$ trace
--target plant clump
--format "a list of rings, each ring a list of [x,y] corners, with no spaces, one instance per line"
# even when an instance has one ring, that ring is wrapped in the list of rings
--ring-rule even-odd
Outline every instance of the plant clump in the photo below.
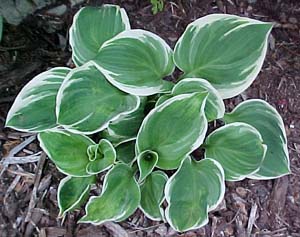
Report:
[[[266,53],[272,24],[233,15],[214,14],[203,17],[189,24],[173,50],[162,38],[146,30],[132,29],[125,10],[116,5],[104,5],[100,7],[84,7],[75,16],[70,31],[70,42],[75,68],[57,67],[37,75],[19,93],[7,116],[6,126],[22,131],[38,133],[39,144],[59,170],[67,176],[59,183],[58,194],[59,215],[63,216],[84,204],[86,213],[78,222],[98,224],[108,221],[123,221],[133,214],[139,207],[149,219],[168,222],[176,230],[181,232],[201,227],[208,222],[208,212],[214,210],[224,197],[225,181],[237,181],[247,178],[267,180],[277,178],[290,173],[287,140],[282,119],[278,112],[266,102],[258,99],[252,99],[242,102],[231,113],[226,113],[223,100],[236,96],[248,88],[260,72]],[[89,197],[89,193],[99,174],[105,176],[101,195]],[[176,67],[183,72],[176,84],[164,79],[175,71]],[[217,120],[223,121],[224,125],[208,134],[208,123]],[[201,160],[194,158],[192,152],[200,148],[205,151]]]

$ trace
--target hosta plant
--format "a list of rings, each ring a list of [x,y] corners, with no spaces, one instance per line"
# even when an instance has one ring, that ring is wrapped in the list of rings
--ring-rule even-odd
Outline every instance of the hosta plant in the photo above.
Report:
[[[176,230],[181,232],[201,227],[208,222],[208,212],[214,210],[224,197],[225,181],[238,181],[246,178],[259,179],[274,179],[290,173],[287,140],[282,119],[276,110],[266,102],[256,99],[244,101],[229,113],[225,113],[224,99],[235,97],[249,87],[260,71],[266,54],[272,24],[233,15],[214,14],[203,17],[189,24],[173,50],[168,45],[162,38],[146,30],[131,29],[125,9],[112,5],[104,5],[98,8],[84,7],[76,14],[70,30],[70,43],[75,68],[57,67],[36,76],[21,90],[7,116],[6,126],[22,131],[37,133],[41,147],[64,175],[58,187],[58,201],[61,217],[85,204],[85,214],[78,222],[98,224],[108,221],[122,221],[129,218],[139,207],[148,218],[167,222]],[[89,198],[91,187],[99,180],[99,176],[105,176],[100,194]],[[175,84],[168,79],[176,67],[182,72]],[[203,153],[203,157],[193,155]],[[195,153],[195,149],[204,151]]]

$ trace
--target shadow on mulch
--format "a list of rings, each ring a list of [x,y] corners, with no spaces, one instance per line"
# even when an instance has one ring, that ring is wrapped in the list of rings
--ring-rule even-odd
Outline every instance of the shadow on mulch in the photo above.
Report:
[[[204,227],[181,235],[182,236],[251,236],[300,236],[300,77],[300,24],[300,2],[296,0],[278,1],[267,0],[261,1],[239,0],[165,1],[164,11],[153,16],[149,1],[122,0],[116,1],[99,1],[117,4],[125,8],[128,13],[133,28],[142,28],[158,34],[173,47],[188,23],[202,16],[212,13],[226,13],[246,16],[264,21],[270,21],[275,23],[266,60],[262,71],[252,86],[240,96],[226,101],[227,108],[230,110],[241,101],[250,98],[263,98],[278,109],[284,120],[288,137],[292,174],[276,180],[266,181],[245,180],[241,182],[227,182],[225,199],[217,211],[210,213],[210,223]],[[4,25],[4,36],[0,48],[0,133],[1,157],[10,156],[27,157],[23,159],[10,159],[0,179],[0,236],[91,236],[175,236],[179,235],[166,224],[149,220],[139,211],[126,221],[117,224],[109,223],[99,226],[94,226],[83,224],[77,225],[76,221],[83,215],[83,210],[69,213],[64,221],[57,219],[58,210],[56,196],[58,183],[62,176],[50,161],[40,158],[40,150],[34,136],[3,128],[7,112],[19,89],[35,75],[50,67],[66,65],[72,67],[71,55],[67,41],[67,31],[79,6],[71,7],[67,3],[68,9],[64,15],[57,17],[49,16],[43,9],[28,17],[17,27],[8,25]],[[97,194],[101,187],[97,187],[92,193]],[[54,31],[48,29],[55,26]]]

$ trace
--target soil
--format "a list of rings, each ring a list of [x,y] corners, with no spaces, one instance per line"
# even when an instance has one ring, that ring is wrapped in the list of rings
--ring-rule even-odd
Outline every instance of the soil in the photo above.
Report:
[[[229,111],[238,103],[249,98],[262,98],[274,106],[283,117],[287,131],[292,174],[276,180],[264,181],[246,180],[239,182],[227,182],[225,199],[216,211],[209,214],[209,224],[200,229],[181,234],[177,233],[166,224],[149,220],[139,211],[122,223],[108,223],[98,226],[76,223],[84,210],[69,213],[63,221],[57,218],[58,210],[56,196],[59,180],[63,177],[56,169],[53,164],[38,153],[40,149],[34,135],[15,131],[4,127],[6,115],[16,95],[25,83],[44,70],[57,66],[72,66],[70,48],[67,43],[68,37],[67,33],[72,21],[72,17],[81,5],[72,6],[68,1],[60,1],[56,4],[40,10],[29,16],[18,26],[5,24],[3,38],[0,48],[0,156],[5,158],[8,154],[20,157],[26,156],[25,162],[18,163],[0,167],[0,237],[27,236],[132,236],[293,236],[300,236],[300,91],[300,2],[296,0],[215,0],[165,1],[164,10],[156,15],[152,15],[150,1],[142,0],[114,0],[110,1],[88,1],[82,4],[99,5],[103,3],[113,3],[123,6],[128,13],[133,28],[142,28],[153,32],[161,36],[173,47],[178,38],[190,22],[202,16],[212,13],[226,13],[246,16],[256,19],[275,23],[270,40],[268,53],[262,70],[254,84],[240,96],[225,101]],[[46,10],[63,3],[67,4],[67,10],[63,15],[57,16],[48,13]],[[92,193],[97,194],[96,188]]]

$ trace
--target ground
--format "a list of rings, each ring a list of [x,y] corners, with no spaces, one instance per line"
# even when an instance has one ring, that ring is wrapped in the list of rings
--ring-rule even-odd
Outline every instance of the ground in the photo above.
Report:
[[[35,75],[54,66],[73,66],[70,58],[71,54],[67,42],[67,31],[71,24],[74,13],[79,9],[80,5],[73,6],[67,1],[58,1],[57,5],[66,4],[67,10],[58,16],[47,11],[52,5],[37,11],[28,17],[18,26],[4,24],[4,35],[0,47],[0,156],[2,160],[0,171],[0,237],[27,236],[137,236],[293,236],[300,236],[300,83],[300,2],[296,0],[215,0],[183,0],[165,1],[164,11],[153,16],[149,0],[122,0],[102,1],[89,1],[83,4],[98,5],[105,3],[120,4],[128,13],[133,28],[142,28],[156,33],[166,40],[172,47],[184,30],[188,23],[202,16],[212,13],[226,13],[246,16],[264,21],[270,21],[275,24],[269,42],[269,50],[262,70],[254,84],[240,96],[225,101],[229,112],[240,101],[250,98],[262,98],[274,106],[282,116],[286,127],[292,174],[276,180],[264,181],[245,180],[240,182],[227,182],[225,199],[218,210],[209,214],[209,224],[202,228],[182,234],[177,233],[165,224],[148,220],[139,210],[129,219],[121,223],[109,223],[99,226],[93,226],[86,224],[76,224],[77,219],[83,214],[83,210],[72,212],[63,220],[57,218],[58,210],[56,196],[58,183],[62,176],[56,169],[52,163],[39,153],[40,149],[34,135],[15,131],[3,127],[7,113],[19,89]],[[27,156],[26,159],[10,159],[7,166],[3,161],[8,156]],[[95,194],[99,188],[91,191]]]

